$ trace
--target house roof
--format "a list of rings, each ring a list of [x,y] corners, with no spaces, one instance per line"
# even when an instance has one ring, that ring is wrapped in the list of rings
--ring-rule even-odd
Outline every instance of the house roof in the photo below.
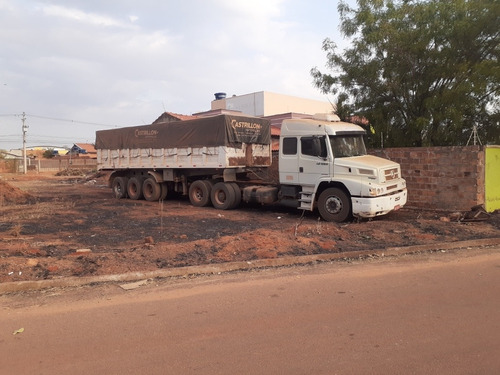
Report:
[[[193,114],[197,117],[207,117],[219,115],[223,114],[236,115],[246,115],[241,111],[232,110],[224,109],[213,109],[215,110],[204,111]]]
[[[308,114],[289,112],[287,113],[283,113],[275,115],[267,116],[262,117],[270,121],[271,125],[279,128],[280,130],[283,120],[288,119],[293,119],[312,118],[313,116]]]
[[[183,121],[198,118],[198,116],[188,115],[179,114],[171,112],[163,112],[153,123],[153,124],[176,121]]]
[[[76,146],[80,148],[81,149],[85,150],[87,153],[92,154],[97,153],[97,152],[93,144],[82,143],[74,144],[74,146]]]
[[[22,158],[22,150],[10,150],[10,152],[0,150],[0,154],[2,154],[5,159],[17,159]]]
[[[271,125],[271,136],[275,136],[279,137],[281,133],[281,128],[277,126]]]

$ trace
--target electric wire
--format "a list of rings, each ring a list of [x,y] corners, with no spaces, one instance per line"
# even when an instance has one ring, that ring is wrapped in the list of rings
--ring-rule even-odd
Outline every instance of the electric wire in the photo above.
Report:
[[[65,122],[77,124],[82,124],[96,126],[113,128],[119,126],[116,124],[105,124],[101,123],[84,121],[69,119],[54,117],[39,115],[35,114],[25,113],[26,118],[32,117],[30,118],[35,118],[47,120]],[[23,115],[21,114],[0,114],[0,117],[20,117]]]

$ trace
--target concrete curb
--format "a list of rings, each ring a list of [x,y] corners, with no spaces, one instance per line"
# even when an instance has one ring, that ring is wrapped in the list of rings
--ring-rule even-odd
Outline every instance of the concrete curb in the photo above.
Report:
[[[72,277],[33,281],[8,282],[0,284],[0,294],[10,293],[22,291],[67,287],[75,287],[93,284],[120,282],[131,282],[145,279],[182,277],[205,274],[215,274],[273,267],[282,267],[332,261],[369,257],[400,256],[400,255],[424,252],[500,245],[500,238],[481,239],[426,245],[417,245],[405,247],[390,247],[385,249],[343,252],[342,253],[295,256],[267,259],[195,266],[190,266],[144,272],[134,272],[121,274],[83,277]]]

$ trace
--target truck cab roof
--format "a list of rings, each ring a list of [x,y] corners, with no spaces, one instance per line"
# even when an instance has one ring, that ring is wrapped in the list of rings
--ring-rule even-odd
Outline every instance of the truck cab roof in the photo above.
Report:
[[[282,124],[281,131],[282,136],[318,135],[330,135],[334,136],[337,135],[358,134],[362,135],[366,133],[362,127],[354,124],[341,121],[336,115],[320,114],[321,115],[316,115],[311,119],[285,119]]]

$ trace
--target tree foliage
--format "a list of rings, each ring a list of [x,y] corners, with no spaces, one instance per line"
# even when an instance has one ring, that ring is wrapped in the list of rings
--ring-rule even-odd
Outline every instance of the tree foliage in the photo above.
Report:
[[[55,156],[54,151],[54,149],[48,149],[44,151],[42,156],[44,157],[42,158],[50,159],[54,157]]]
[[[500,144],[499,106],[500,68],[498,63],[500,31],[500,2],[496,0],[429,0],[425,1],[407,0],[396,1],[386,0],[357,0],[357,10],[340,1],[341,33],[352,41],[351,47],[339,52],[333,40],[326,39],[322,46],[327,55],[327,67],[333,74],[324,74],[314,67],[311,71],[315,84],[322,92],[337,94],[344,117],[347,112],[367,118],[375,130],[379,146],[382,133],[385,146],[414,146],[465,145],[476,123],[480,139],[484,142]]]

